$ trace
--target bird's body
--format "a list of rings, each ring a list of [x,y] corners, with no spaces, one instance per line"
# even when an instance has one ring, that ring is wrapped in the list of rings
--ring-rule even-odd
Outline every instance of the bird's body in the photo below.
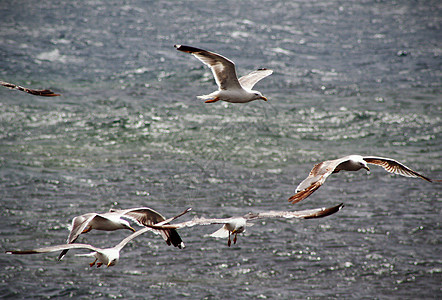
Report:
[[[146,224],[154,224],[159,223],[165,220],[164,216],[152,209],[147,207],[141,207],[122,210],[118,210],[112,209],[108,212],[99,214],[97,213],[89,213],[73,218],[70,233],[67,239],[68,244],[73,243],[77,240],[80,234],[89,232],[93,229],[95,230],[112,231],[122,229],[127,229],[135,232],[128,221],[123,218],[128,218],[143,226]],[[174,230],[157,230],[153,232],[161,234],[168,245],[172,244],[176,247],[180,248],[184,248],[185,246],[177,232]],[[58,259],[62,259],[69,249],[61,251]]]
[[[81,233],[89,232],[93,229],[95,230],[112,231],[122,229],[127,229],[133,231],[135,231],[127,220],[122,219],[120,214],[112,213],[105,213],[101,214],[93,213],[89,213],[77,217],[73,219],[71,227],[75,232],[75,228],[81,228],[83,229]]]
[[[231,220],[223,226],[225,229],[233,233],[240,233],[245,232],[247,223],[247,220],[244,218],[237,218]],[[211,235],[214,236],[214,234]]]
[[[267,101],[267,98],[262,95],[259,91],[252,90],[253,86],[260,80],[272,74],[273,70],[264,69],[260,69],[252,72],[238,79],[236,73],[235,64],[227,58],[216,53],[193,47],[182,45],[175,45],[176,49],[193,55],[211,69],[218,87],[218,90],[207,95],[198,96],[199,99],[205,100],[206,103],[211,103],[219,101],[223,101],[233,103],[245,103],[259,99]]]
[[[220,238],[228,238],[228,245],[230,248],[231,244],[231,240],[230,236],[234,234],[233,243],[236,244],[237,238],[237,234],[242,233],[246,231],[246,226],[252,226],[252,224],[247,224],[247,220],[243,217],[237,217],[235,218],[231,218],[219,229],[211,234],[210,235],[211,237]]]
[[[107,248],[105,249],[101,249],[101,251],[98,251],[92,252],[92,256],[95,257],[95,261],[91,263],[90,264],[91,268],[98,260],[97,267],[99,267],[102,265],[106,265],[107,267],[116,265],[119,261],[120,256],[120,252],[118,249],[112,248]]]
[[[228,238],[228,246],[231,246],[231,235],[234,235],[233,242],[235,244],[237,240],[237,234],[245,232],[247,226],[253,226],[249,222],[260,219],[273,218],[304,218],[302,219],[320,218],[328,216],[337,212],[343,207],[343,203],[336,206],[328,208],[321,208],[298,211],[272,211],[257,213],[249,213],[243,216],[219,219],[210,219],[202,217],[196,217],[189,221],[180,223],[160,226],[154,225],[147,225],[150,227],[159,229],[164,228],[172,228],[177,229],[185,227],[192,227],[196,225],[201,225],[222,224],[222,227],[210,235],[211,237]]]
[[[92,268],[95,264],[99,267],[103,265],[107,266],[108,267],[116,265],[119,261],[120,257],[120,250],[122,249],[110,248],[104,248],[106,249],[97,248],[96,250],[90,253],[84,254],[78,254],[75,256],[91,256],[95,258],[93,262],[89,264]]]
[[[351,155],[343,159],[341,159],[336,162],[337,165],[333,171],[333,173],[337,173],[342,170],[345,171],[357,171],[363,168],[369,171],[369,166],[368,168],[367,163],[362,156],[358,155]]]
[[[198,96],[199,99],[203,100],[207,103],[217,102],[219,100],[232,103],[246,103],[257,99],[257,95],[259,100],[261,96],[255,91],[250,92],[243,89],[237,89],[233,90],[231,89],[229,90],[219,90],[207,95]]]
[[[392,159],[373,156],[350,155],[333,160],[324,161],[315,165],[310,172],[308,177],[301,182],[297,187],[295,192],[296,194],[289,198],[288,202],[296,203],[306,198],[319,188],[331,174],[340,172],[341,171],[357,171],[363,168],[370,172],[368,164],[374,164],[383,167],[388,172],[408,177],[421,178],[427,181],[431,182],[432,180],[412,170],[398,161]]]

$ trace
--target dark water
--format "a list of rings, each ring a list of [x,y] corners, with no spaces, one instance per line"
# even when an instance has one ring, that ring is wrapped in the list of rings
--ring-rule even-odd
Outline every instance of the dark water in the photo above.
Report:
[[[362,171],[332,175],[324,186],[309,198],[293,207],[286,200],[316,162],[349,154],[369,154],[395,158],[431,178],[441,178],[441,130],[442,4],[438,1],[321,1],[312,1],[116,1],[9,1],[0,6],[0,79],[35,88],[47,88],[62,93],[61,97],[45,99],[2,88],[0,92],[0,220],[1,250],[30,248],[65,242],[68,224],[75,215],[117,207],[149,206],[169,216],[191,206],[194,210],[190,216],[224,217],[272,209],[305,209],[345,203],[345,209],[326,219],[259,222],[240,237],[237,245],[228,249],[226,242],[205,236],[218,228],[214,226],[184,229],[180,232],[188,247],[184,251],[167,247],[158,236],[144,235],[122,250],[120,264],[108,269],[89,268],[90,259],[69,254],[61,263],[54,254],[15,257],[0,255],[0,298],[186,298],[190,299],[275,298],[341,298],[426,299],[442,297],[441,185],[392,175],[374,166],[370,175]],[[187,44],[216,51],[236,61],[240,76],[262,66],[276,71],[255,87],[270,99],[245,105],[200,103],[196,96],[216,90],[210,71],[194,58],[173,48],[173,44]],[[79,239],[100,246],[116,245],[128,232],[92,232]]]

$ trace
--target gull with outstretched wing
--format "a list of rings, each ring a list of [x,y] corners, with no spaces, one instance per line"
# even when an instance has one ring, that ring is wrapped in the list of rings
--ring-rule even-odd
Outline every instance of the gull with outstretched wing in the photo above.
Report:
[[[357,171],[363,168],[370,172],[370,170],[367,164],[374,164],[383,167],[388,172],[407,177],[421,178],[427,181],[432,182],[430,178],[424,176],[414,171],[400,162],[392,159],[373,156],[350,155],[338,159],[326,161],[316,164],[310,172],[309,176],[300,183],[296,189],[295,194],[287,200],[293,204],[306,198],[319,188],[331,174],[340,172],[341,171]]]
[[[211,234],[212,237],[229,238],[227,243],[230,248],[231,244],[231,235],[234,235],[233,242],[235,244],[237,240],[237,234],[244,232],[246,230],[246,226],[251,226],[254,224],[249,224],[248,222],[269,218],[296,218],[309,219],[326,217],[339,211],[344,206],[341,202],[341,204],[328,208],[321,208],[297,211],[272,211],[257,213],[249,213],[243,216],[218,219],[201,217],[195,217],[190,221],[174,224],[160,226],[156,225],[146,225],[149,227],[157,229],[178,229],[186,227],[192,227],[196,225],[203,225],[222,224],[223,226],[218,230]]]
[[[206,103],[211,103],[219,101],[219,100],[234,103],[246,103],[255,100],[262,100],[267,101],[267,98],[263,96],[261,92],[252,90],[253,87],[257,82],[273,73],[273,71],[268,69],[258,69],[238,79],[237,76],[234,62],[219,54],[209,51],[189,46],[181,45],[174,45],[175,48],[180,51],[192,54],[211,69],[216,82],[218,86],[218,90],[210,94],[206,95],[198,96],[199,99],[205,100]]]

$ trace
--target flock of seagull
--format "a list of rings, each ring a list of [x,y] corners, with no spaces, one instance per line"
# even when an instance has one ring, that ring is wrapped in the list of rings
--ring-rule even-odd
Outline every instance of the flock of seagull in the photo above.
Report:
[[[271,211],[256,213],[251,213],[241,216],[219,219],[214,218],[196,217],[188,221],[180,223],[170,223],[191,210],[191,207],[171,218],[167,219],[158,212],[148,207],[144,207],[121,210],[112,209],[108,212],[102,213],[89,213],[73,218],[69,235],[65,244],[28,250],[16,250],[6,251],[7,254],[35,254],[61,251],[58,257],[59,261],[72,249],[88,249],[90,253],[76,255],[93,257],[96,259],[89,266],[113,266],[118,263],[120,256],[120,250],[133,239],[148,231],[161,235],[167,244],[182,249],[185,245],[177,231],[178,229],[200,225],[219,224],[223,226],[209,236],[220,238],[227,238],[229,247],[237,242],[237,235],[245,231],[250,222],[262,219],[273,218],[294,218],[309,219],[326,217],[339,211],[344,206],[342,203],[332,207],[295,211]],[[252,89],[257,82],[273,73],[270,69],[258,69],[238,79],[234,62],[223,56],[213,52],[183,45],[174,45],[177,50],[191,54],[210,68],[218,86],[218,90],[209,94],[197,97],[208,103],[223,101],[234,103],[245,103],[256,100],[268,100],[261,92]],[[430,182],[441,182],[441,180],[433,180],[418,173],[394,159],[371,156],[350,155],[338,159],[324,161],[315,165],[307,177],[296,187],[296,193],[287,200],[293,204],[308,197],[321,186],[330,175],[342,171],[357,171],[361,169],[370,170],[367,164],[374,164],[382,167],[388,172],[408,177],[420,178]],[[108,248],[98,248],[89,244],[75,243],[79,236],[92,230],[115,231],[114,230],[125,229],[133,232],[114,247]],[[48,97],[61,96],[47,89],[43,90],[30,89],[6,82],[0,81],[0,85],[35,95]],[[132,221],[145,228],[136,231],[128,220]]]

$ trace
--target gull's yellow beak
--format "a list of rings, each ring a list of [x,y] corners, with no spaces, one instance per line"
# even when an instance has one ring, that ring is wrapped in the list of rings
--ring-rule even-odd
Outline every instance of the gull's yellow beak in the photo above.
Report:
[[[129,229],[134,232],[136,232],[136,230],[130,226]]]
[[[268,100],[265,96],[263,96],[261,97],[259,98],[265,101],[269,101]]]
[[[368,166],[364,166],[363,168],[367,170],[369,173],[370,171],[370,170]]]
[[[109,262],[107,265],[107,267],[109,267],[113,265],[112,262]]]

